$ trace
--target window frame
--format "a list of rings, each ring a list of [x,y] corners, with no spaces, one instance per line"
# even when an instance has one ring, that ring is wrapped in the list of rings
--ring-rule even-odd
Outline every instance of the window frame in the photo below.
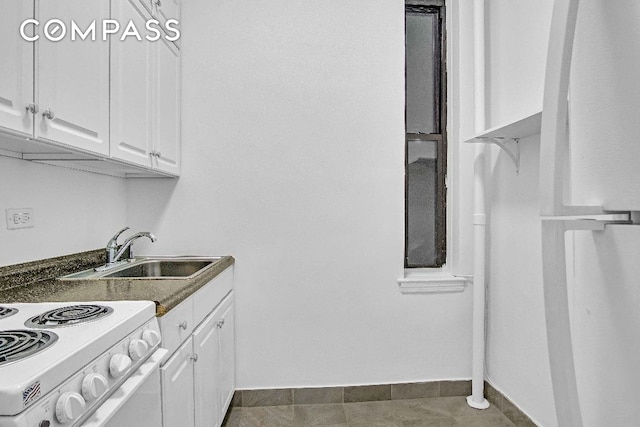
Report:
[[[411,7],[418,8],[422,7],[437,9],[437,14],[439,34],[435,52],[439,58],[438,69],[435,74],[434,95],[437,100],[434,110],[434,115],[439,119],[437,123],[439,133],[408,133],[406,128],[407,110],[406,93],[407,89],[406,68],[406,54],[405,58],[405,197],[405,228],[404,269],[441,269],[447,261],[447,192],[446,179],[448,154],[447,149],[447,73],[446,60],[447,56],[446,43],[446,9],[444,0],[405,0],[405,53],[406,51],[406,18],[407,12]],[[409,208],[408,191],[408,147],[409,141],[432,141],[436,143],[437,162],[436,175],[436,207],[435,211],[436,227],[434,236],[436,256],[434,265],[419,264],[409,264],[408,255],[409,232],[408,227]]]

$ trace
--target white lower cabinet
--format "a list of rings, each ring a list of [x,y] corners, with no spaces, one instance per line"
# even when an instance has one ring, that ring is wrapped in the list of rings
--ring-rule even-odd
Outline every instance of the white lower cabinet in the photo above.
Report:
[[[196,360],[194,364],[195,411],[196,415],[195,423],[199,426],[216,425],[213,421],[219,419],[219,415],[221,406],[219,400],[216,396],[217,389],[219,385],[219,377],[218,368],[220,364],[220,351],[219,334],[216,317],[212,314],[200,325],[193,335],[193,349]]]
[[[233,306],[232,295],[229,295],[221,305],[193,332],[193,345],[195,360],[195,400],[196,426],[219,426],[223,420],[234,391],[234,343]]]
[[[189,338],[171,358],[161,368],[162,397],[163,413],[163,426],[167,427],[174,426],[194,426],[194,402],[192,338]]]
[[[221,423],[232,400],[235,389],[235,319],[233,301],[229,301],[227,306],[221,308],[221,316],[222,324],[219,328],[219,365],[218,376],[219,380],[217,389],[218,399],[221,405],[221,409],[219,419]]]
[[[174,353],[161,367],[163,414],[163,427],[217,427],[221,425],[232,398],[235,387],[235,350],[233,296],[232,290],[233,270],[229,268],[207,285],[159,320],[164,343],[173,343],[172,347],[176,349],[174,329],[178,328],[184,330],[180,325],[184,325],[188,314],[195,316],[193,320],[196,326],[187,328],[189,334]],[[203,319],[198,309],[193,310],[194,306],[202,303],[202,297],[218,294],[227,291],[223,299],[208,299],[214,307]]]

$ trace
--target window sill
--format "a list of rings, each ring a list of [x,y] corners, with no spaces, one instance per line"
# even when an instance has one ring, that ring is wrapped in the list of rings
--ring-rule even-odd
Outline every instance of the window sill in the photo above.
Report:
[[[447,272],[437,271],[433,272],[423,271],[405,271],[405,277],[397,279],[401,294],[424,294],[459,293],[464,291],[467,283],[472,279],[468,276],[455,276]]]

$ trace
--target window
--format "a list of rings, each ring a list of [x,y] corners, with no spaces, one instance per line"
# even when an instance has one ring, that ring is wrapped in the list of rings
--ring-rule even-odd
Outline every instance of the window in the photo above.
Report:
[[[405,7],[406,107],[405,112],[406,145],[405,150],[405,268],[442,267],[446,259],[446,191],[445,182],[447,153],[446,148],[446,68],[445,63],[444,0],[406,0]]]

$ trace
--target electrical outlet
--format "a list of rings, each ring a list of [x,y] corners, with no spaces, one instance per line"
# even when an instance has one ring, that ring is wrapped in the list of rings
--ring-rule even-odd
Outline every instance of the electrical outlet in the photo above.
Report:
[[[32,208],[23,208],[17,209],[13,209],[6,209],[6,213],[7,229],[12,230],[12,229],[29,228],[34,228],[34,216]]]

